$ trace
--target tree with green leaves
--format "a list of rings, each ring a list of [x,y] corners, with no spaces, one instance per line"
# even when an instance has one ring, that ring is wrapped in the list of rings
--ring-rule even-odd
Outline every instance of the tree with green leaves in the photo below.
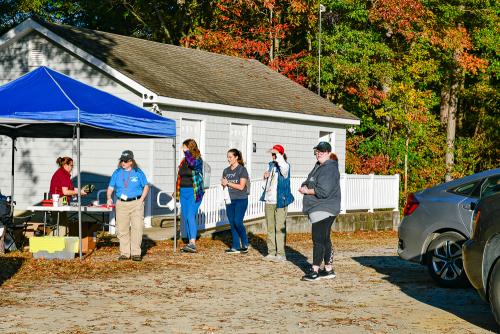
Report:
[[[0,1],[0,30],[5,31],[32,16],[53,22],[105,31],[241,57],[256,59],[316,92],[318,79],[318,42],[321,37],[321,95],[358,116],[362,122],[347,139],[347,171],[353,173],[403,174],[404,193],[500,165],[500,14],[499,1],[455,0],[321,0],[327,11],[322,14],[322,33],[318,34],[319,2],[309,0],[105,0],[101,1],[23,0]]]

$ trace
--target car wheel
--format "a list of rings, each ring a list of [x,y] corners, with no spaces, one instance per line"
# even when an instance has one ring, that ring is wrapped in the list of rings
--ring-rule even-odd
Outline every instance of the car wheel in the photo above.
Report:
[[[493,314],[499,326],[500,326],[500,258],[494,266],[491,273],[489,281],[488,292],[488,296],[492,311]]]
[[[429,273],[434,280],[441,286],[451,288],[460,288],[467,287],[469,284],[463,265],[462,258],[462,245],[466,239],[460,234],[456,232],[446,232],[441,234],[433,240],[431,242],[427,250],[427,265]]]

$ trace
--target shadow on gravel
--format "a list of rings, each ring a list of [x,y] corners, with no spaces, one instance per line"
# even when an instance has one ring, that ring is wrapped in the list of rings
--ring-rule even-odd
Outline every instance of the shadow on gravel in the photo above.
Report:
[[[19,270],[26,259],[21,257],[0,257],[0,286],[1,286],[8,280],[17,273],[18,269]]]
[[[287,260],[303,271],[306,274],[311,265],[307,260],[307,257],[298,251],[293,248],[289,246],[285,246],[285,249]],[[259,252],[261,256],[266,256],[268,253],[266,238],[248,231],[248,237],[251,247]],[[217,232],[212,235],[212,240],[221,240],[229,249],[231,246],[231,239],[232,241],[230,230],[223,231]]]
[[[286,258],[290,262],[300,269],[306,274],[311,265],[307,262],[307,257],[298,251],[293,248],[289,246],[285,246]],[[258,251],[263,256],[267,256],[268,252],[266,239],[258,235],[251,233],[248,233],[249,241],[252,247]]]
[[[473,324],[489,331],[496,332],[498,328],[487,303],[482,300],[473,288],[463,289],[448,289],[437,286],[428,274],[425,268],[418,264],[405,261],[396,256],[362,256],[352,258],[362,265],[371,268],[384,275],[383,279],[397,286],[407,295],[423,303],[439,308],[457,316]]]
[[[145,256],[149,250],[150,249],[158,244],[156,243],[157,242],[146,236],[143,236],[142,242],[141,245],[141,256]]]

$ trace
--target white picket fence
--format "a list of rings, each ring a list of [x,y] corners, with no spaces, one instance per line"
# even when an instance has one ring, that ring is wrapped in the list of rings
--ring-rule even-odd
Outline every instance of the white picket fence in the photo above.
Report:
[[[398,174],[389,176],[373,175],[361,175],[341,174],[340,182],[341,192],[341,213],[354,210],[364,210],[371,212],[376,209],[392,209],[397,212],[399,205],[399,183],[400,179]],[[228,223],[226,215],[221,185],[213,186],[206,190],[204,197],[197,216],[198,230],[204,230],[214,228]],[[248,198],[249,202],[247,211],[244,219],[247,220],[264,217],[264,203],[260,199],[264,185],[264,180],[251,180],[251,193]],[[302,211],[302,195],[297,191],[306,178],[306,176],[296,176],[291,178],[291,188],[295,201],[287,207],[289,213]],[[164,207],[167,205],[159,205]]]

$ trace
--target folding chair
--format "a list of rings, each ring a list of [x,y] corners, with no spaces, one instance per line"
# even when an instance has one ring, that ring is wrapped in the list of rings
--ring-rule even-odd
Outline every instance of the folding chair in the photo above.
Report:
[[[9,217],[3,220],[3,224],[6,230],[4,240],[5,246],[5,250],[8,251],[16,249],[20,250],[24,247],[25,243],[25,237],[27,229],[29,225],[28,223],[34,215],[32,214],[27,216],[21,217]],[[11,243],[7,243],[7,239],[11,239]]]

